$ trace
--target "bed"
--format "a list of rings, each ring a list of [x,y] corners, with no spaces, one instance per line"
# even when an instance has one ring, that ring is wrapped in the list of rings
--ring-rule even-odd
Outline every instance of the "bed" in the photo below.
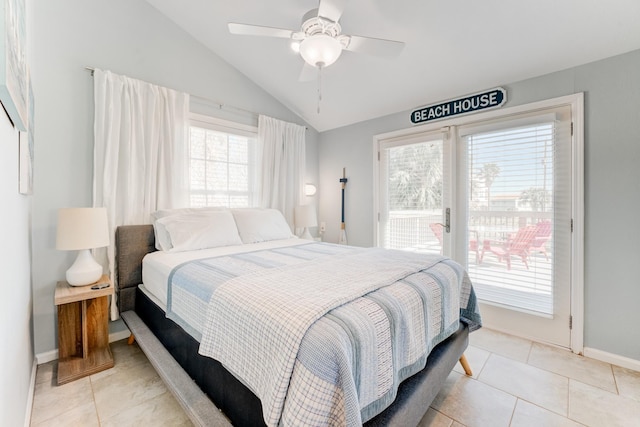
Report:
[[[261,242],[265,232],[255,230],[254,220],[242,227],[242,215],[249,211],[234,212],[240,241],[230,231],[227,212],[201,215],[209,220],[213,214],[222,225],[217,228],[179,236],[171,249],[158,251],[167,236],[158,233],[160,221],[153,225],[120,226],[116,232],[116,253],[119,308],[126,322],[132,312],[146,325],[181,367],[233,424],[239,426],[316,424],[321,425],[417,425],[454,365],[463,360],[469,331],[481,326],[473,291],[465,272],[452,261],[435,257],[425,267],[417,256],[406,262],[394,251],[375,251],[329,244],[308,242],[278,233]],[[412,292],[423,275],[442,287],[447,275],[468,286],[466,297],[454,292],[453,297],[467,304],[456,308],[455,316],[443,304],[438,319],[427,321],[431,339],[421,343],[404,331],[408,328],[398,316],[404,316],[403,292]],[[271,294],[259,294],[268,287],[290,290],[289,298],[263,310],[262,316],[240,312],[263,308],[271,299]],[[319,303],[306,296],[321,283],[335,283],[330,292],[324,290],[318,295],[339,294],[339,298]],[[184,231],[184,218],[172,213],[166,229]],[[361,285],[336,285],[335,276],[343,270]],[[254,331],[273,328],[281,337],[267,342]],[[390,332],[378,328],[375,316],[383,312]],[[330,396],[330,403],[312,401],[317,397],[304,395],[311,389],[319,396]],[[329,345],[328,334],[334,334],[347,343]],[[218,232],[214,240],[221,245],[211,248],[206,235]],[[406,349],[412,347],[428,347],[424,355]],[[217,272],[218,279],[202,276],[204,270]],[[384,271],[397,270],[384,280],[376,268]],[[363,317],[370,316],[372,326],[361,326]],[[379,347],[372,350],[363,345],[368,339]],[[300,281],[309,287],[296,294]],[[321,314],[311,313],[312,307],[322,306]],[[278,340],[295,343],[290,350]],[[267,221],[270,227],[280,220],[273,217]],[[246,354],[258,347],[260,356]],[[369,380],[367,376],[371,370],[377,378]],[[241,269],[250,265],[250,274]],[[228,234],[221,241],[218,233]],[[323,411],[322,418],[312,418]],[[242,272],[229,278],[235,270]],[[398,364],[402,369],[387,367]],[[291,306],[301,307],[297,313]]]

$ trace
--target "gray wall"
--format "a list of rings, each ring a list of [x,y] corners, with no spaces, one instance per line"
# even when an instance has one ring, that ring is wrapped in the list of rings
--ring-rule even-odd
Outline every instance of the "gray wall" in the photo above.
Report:
[[[55,285],[73,259],[73,254],[55,251],[55,224],[57,208],[91,205],[93,108],[92,79],[83,66],[98,67],[282,119],[302,123],[300,119],[141,0],[61,0],[54,2],[34,2],[32,78],[36,100],[36,156],[40,161],[35,170],[35,193],[33,200],[33,313],[36,353],[56,349],[53,292]],[[629,268],[640,255],[636,242],[640,226],[635,219],[639,210],[637,163],[639,156],[640,53],[636,52],[526,81],[506,85],[511,106],[583,91],[586,95],[585,184],[585,256],[585,346],[640,360],[640,332],[635,328],[618,333],[611,331],[614,326],[632,324],[635,302],[640,300],[640,289]],[[372,246],[372,135],[409,127],[407,111],[317,135],[311,128],[307,134],[307,180],[318,184],[319,194],[310,202],[319,201],[319,220],[328,223],[325,240],[337,241],[339,225],[340,191],[339,181],[343,167],[347,167],[347,219],[349,244]],[[212,110],[218,117],[252,124],[256,119],[245,114],[198,105],[198,111]],[[612,227],[612,223],[624,226],[624,232]],[[19,212],[28,214],[28,207],[18,207]],[[615,264],[617,271],[602,267]],[[424,103],[439,101],[425,98]]]
[[[503,86],[508,90],[508,107],[580,92],[585,94],[585,346],[640,361],[640,329],[635,326],[640,298],[640,288],[635,268],[640,258],[640,222],[637,218],[640,210],[640,79],[640,50],[567,70]],[[348,207],[346,220],[349,244],[368,246],[373,245],[372,190],[373,165],[372,164],[373,135],[411,127],[408,111],[322,133],[319,146],[320,194],[319,220],[328,222],[325,240],[337,242],[340,218],[339,179],[343,165],[347,168],[348,179],[346,201]],[[441,100],[424,98],[424,105]]]
[[[8,426],[22,426],[30,411],[26,404],[30,401],[30,388],[34,364],[34,339],[32,317],[32,304],[33,296],[31,280],[31,232],[32,196],[19,195],[19,133],[12,125],[2,108],[0,106],[0,198],[3,204],[0,214],[0,222],[3,228],[0,234],[3,243],[0,247],[0,268],[3,274],[3,296],[0,300],[0,394],[0,424]],[[30,31],[32,27],[29,14],[32,0],[27,0],[27,53],[30,62]]]
[[[35,351],[41,353],[53,350],[57,347],[55,310],[53,296],[56,281],[63,278],[75,255],[55,250],[55,230],[58,207],[91,206],[92,200],[93,124],[93,79],[84,66],[101,68],[251,111],[265,114],[284,120],[304,124],[302,120],[163,16],[143,0],[59,0],[34,2],[34,59],[32,63],[34,92],[36,96],[36,124],[35,133],[38,137],[36,155],[40,161],[35,171],[36,191],[33,202],[33,268]],[[221,110],[196,99],[193,106],[197,112],[212,114],[225,119],[248,124],[257,124],[256,117],[233,109]],[[307,172],[309,182],[317,182],[317,134],[311,127],[307,132]]]
[[[0,199],[4,205],[0,211],[1,234],[3,243],[0,247],[0,263],[3,279],[3,294],[0,300],[0,377],[0,424],[8,426],[19,426],[24,424],[34,357],[32,323],[31,325],[32,297],[30,266],[30,236],[31,196],[20,195],[18,191],[18,133],[12,126],[4,111],[0,107]]]

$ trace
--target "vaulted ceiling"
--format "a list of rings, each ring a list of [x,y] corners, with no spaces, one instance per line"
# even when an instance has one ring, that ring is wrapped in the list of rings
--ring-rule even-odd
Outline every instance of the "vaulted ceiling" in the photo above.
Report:
[[[406,46],[395,58],[376,57],[361,53],[343,52],[337,62],[322,71],[320,112],[318,113],[318,79],[302,82],[298,80],[304,63],[301,57],[292,51],[287,39],[229,34],[227,23],[236,22],[296,30],[300,29],[302,17],[309,10],[318,7],[318,0],[147,0],[150,4],[297,114],[319,131],[323,131],[466,94],[568,68],[634,50],[640,48],[640,0],[537,0],[533,1],[491,0],[329,0],[345,4],[340,23],[345,34],[403,41]]]

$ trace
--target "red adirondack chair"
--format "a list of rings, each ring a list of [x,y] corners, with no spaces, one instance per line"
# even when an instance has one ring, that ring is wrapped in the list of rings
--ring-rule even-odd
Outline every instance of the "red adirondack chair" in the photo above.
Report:
[[[430,223],[429,226],[432,231],[439,242],[440,246],[440,252],[442,255],[443,241],[443,228],[444,230],[443,224],[439,223]],[[469,239],[469,250],[475,253],[476,264],[479,262],[479,250],[478,243],[477,239]]]
[[[531,251],[543,252],[547,261],[549,260],[546,247],[548,241],[550,240],[552,231],[552,224],[550,220],[544,220],[536,223],[536,233],[531,245]]]
[[[486,252],[490,252],[497,256],[499,262],[504,259],[507,264],[507,269],[511,270],[511,256],[519,256],[522,260],[528,270],[528,259],[532,243],[535,237],[537,228],[534,224],[520,228],[513,239],[510,239],[505,242],[499,242],[488,240],[484,240],[480,257],[481,263]],[[497,242],[500,246],[494,246]]]

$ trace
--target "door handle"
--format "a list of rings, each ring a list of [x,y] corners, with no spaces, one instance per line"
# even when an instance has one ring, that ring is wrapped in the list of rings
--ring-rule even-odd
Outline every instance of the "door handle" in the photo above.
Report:
[[[436,223],[443,226],[444,230],[448,233],[450,233],[451,226],[450,225],[450,208],[446,208],[445,211],[445,222],[444,224],[440,223]]]
[[[448,233],[450,233],[451,226],[450,225],[450,213],[451,209],[450,208],[446,208],[445,213],[445,231]]]

